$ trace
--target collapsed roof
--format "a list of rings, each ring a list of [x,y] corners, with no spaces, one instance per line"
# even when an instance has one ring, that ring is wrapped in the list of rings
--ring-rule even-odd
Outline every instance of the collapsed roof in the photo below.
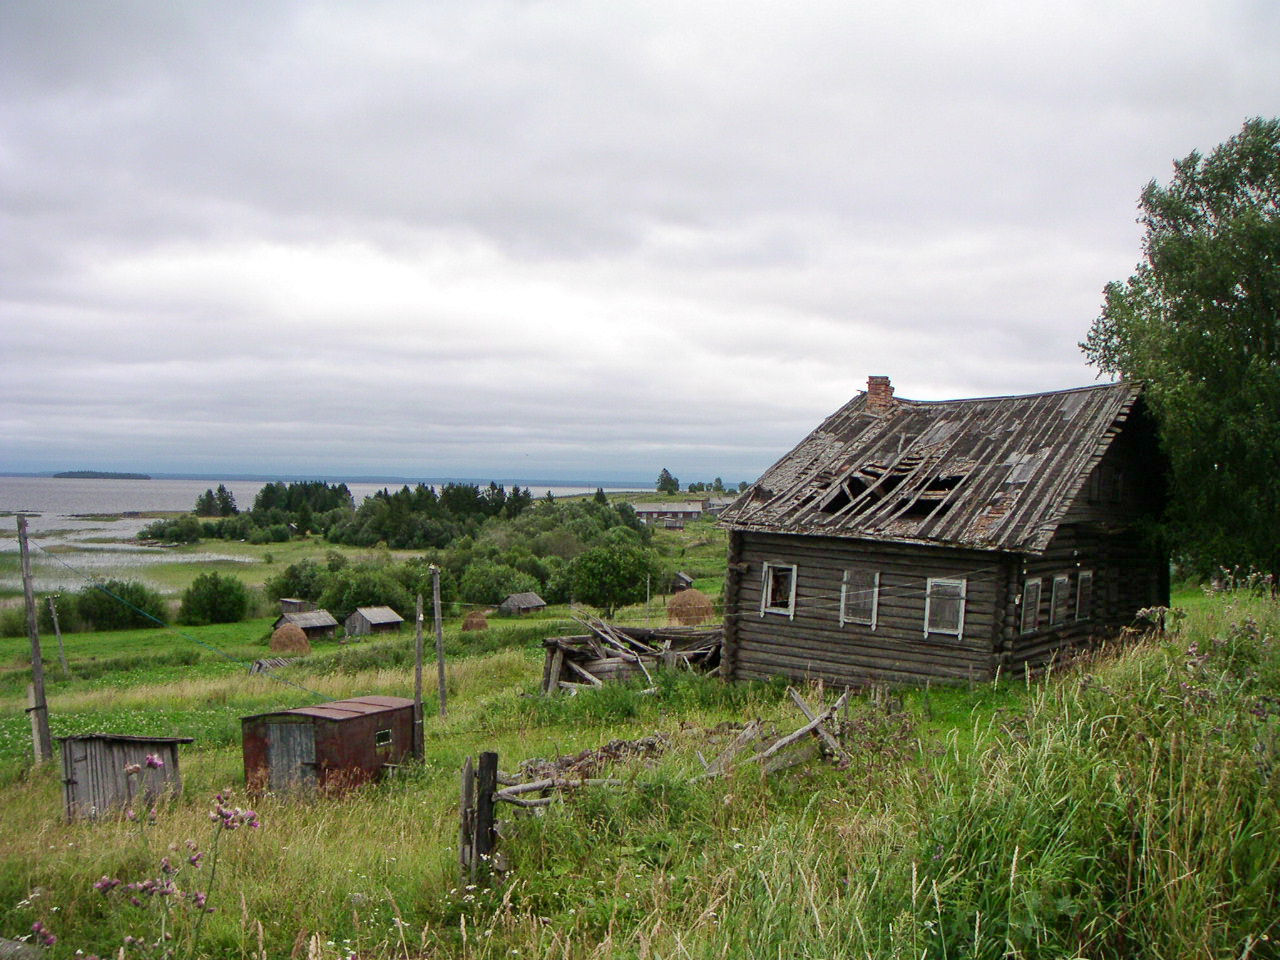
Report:
[[[871,378],[869,393],[861,393],[830,417],[773,466],[720,516],[722,525],[739,530],[948,545],[1029,553],[1042,553],[1068,509],[1134,409],[1141,388],[1131,381],[1022,396],[926,402],[894,398],[886,378]]]

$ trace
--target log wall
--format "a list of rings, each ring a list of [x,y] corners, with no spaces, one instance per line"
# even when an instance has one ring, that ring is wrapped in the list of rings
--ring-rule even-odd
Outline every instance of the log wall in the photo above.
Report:
[[[1010,560],[998,553],[804,536],[786,536],[735,531],[731,543],[725,642],[726,670],[736,680],[780,675],[852,685],[873,682],[904,682],[988,680],[994,675],[996,642],[1004,625]],[[932,577],[965,578],[967,587],[963,636],[924,633],[926,579]],[[855,567],[880,572],[877,622],[874,628],[860,624],[840,624],[840,600],[844,570]],[[765,562],[796,564],[795,615],[759,612]]]

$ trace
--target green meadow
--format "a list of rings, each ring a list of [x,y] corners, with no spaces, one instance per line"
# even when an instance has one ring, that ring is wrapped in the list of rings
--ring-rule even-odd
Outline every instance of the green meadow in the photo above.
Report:
[[[47,956],[148,956],[360,958],[673,957],[1275,957],[1280,913],[1280,652],[1280,614],[1274,601],[1237,595],[1201,599],[1187,594],[1187,615],[1170,635],[1133,635],[1053,674],[981,686],[902,691],[888,706],[857,696],[837,727],[852,760],[842,766],[817,757],[771,774],[744,762],[725,778],[698,778],[741,721],[759,717],[778,736],[803,724],[782,683],[733,685],[683,673],[659,675],[653,692],[625,684],[553,699],[540,697],[541,637],[574,629],[563,619],[496,621],[482,634],[446,627],[448,717],[437,717],[433,663],[428,665],[425,757],[375,786],[309,799],[244,794],[238,718],[265,710],[354,695],[412,693],[411,637],[342,646],[324,643],[282,675],[298,687],[249,673],[196,640],[243,660],[264,655],[268,619],[225,626],[67,636],[70,678],[49,661],[51,716],[55,734],[93,730],[197,737],[181,754],[184,795],[135,821],[64,822],[58,764],[30,766],[22,640],[0,643],[0,936],[17,937],[38,923],[58,937]],[[607,762],[600,772],[623,785],[583,789],[539,813],[502,805],[500,848],[510,869],[471,885],[457,868],[459,769],[465,756],[496,749],[502,768],[656,734],[666,747],[656,759]],[[262,826],[221,832],[209,816],[215,794],[230,789],[229,805],[254,808]],[[94,889],[101,880],[172,880],[176,893],[126,895]],[[194,909],[196,891],[207,894],[212,914]],[[835,694],[808,688],[811,702]]]

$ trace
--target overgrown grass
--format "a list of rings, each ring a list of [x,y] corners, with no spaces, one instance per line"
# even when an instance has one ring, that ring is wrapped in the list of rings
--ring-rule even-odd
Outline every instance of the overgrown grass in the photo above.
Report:
[[[854,761],[842,770],[817,761],[767,776],[748,763],[723,781],[694,779],[725,737],[721,721],[759,716],[782,732],[801,722],[780,684],[724,685],[702,677],[661,676],[652,695],[627,684],[550,700],[536,696],[540,649],[530,637],[495,652],[449,658],[449,717],[427,710],[426,761],[377,786],[307,802],[266,797],[258,806],[263,828],[229,836],[200,955],[223,957],[728,957],[1274,957],[1280,904],[1280,780],[1280,615],[1274,602],[1218,600],[1192,614],[1177,636],[1140,638],[1034,683],[1006,678],[999,685],[906,692],[894,714],[857,700],[844,724]],[[141,933],[142,911],[109,907],[92,885],[101,875],[142,877],[172,845],[206,836],[206,798],[241,777],[234,733],[183,753],[186,794],[144,829],[122,822],[63,824],[56,772],[50,766],[0,783],[0,935],[22,932],[38,919],[60,935],[53,960],[82,950],[115,953],[125,935]],[[498,749],[503,766],[652,733],[665,735],[668,751],[653,765],[618,762],[609,769],[625,786],[584,790],[539,816],[507,809],[501,847],[514,869],[491,886],[460,883],[455,866],[457,766],[469,752]],[[68,691],[58,706],[110,718],[130,711],[219,710],[234,718],[248,704],[278,696],[269,681],[239,676]],[[326,695],[406,691],[412,679],[402,662],[348,662],[344,668],[298,672]]]

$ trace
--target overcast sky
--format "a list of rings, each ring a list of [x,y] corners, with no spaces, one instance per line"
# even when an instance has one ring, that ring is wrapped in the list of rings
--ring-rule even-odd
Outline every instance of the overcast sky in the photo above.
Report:
[[[1109,280],[1126,278],[1141,255],[1135,203],[1145,181],[1170,177],[1172,160],[1225,141],[1251,116],[1280,115],[1280,5],[1268,0],[893,2],[363,0],[347,3],[2,0],[0,25],[0,472],[86,468],[184,472],[651,480],[664,465],[682,479],[752,479],[876,374],[890,375],[900,397],[932,399],[1031,392],[1089,384],[1095,377],[1078,350]]]

